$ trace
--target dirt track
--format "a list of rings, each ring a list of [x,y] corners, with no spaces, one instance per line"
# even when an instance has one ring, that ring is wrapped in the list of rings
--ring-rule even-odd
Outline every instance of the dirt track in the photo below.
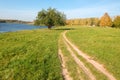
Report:
[[[62,52],[60,48],[59,50],[59,54],[62,66],[62,73],[65,80],[72,80],[72,79],[69,75],[69,73],[65,65],[66,62]]]
[[[77,46],[76,46],[72,43],[70,42],[66,36],[66,32],[67,32],[68,31],[63,32],[62,37],[64,40],[65,46],[66,44],[67,49],[70,53],[74,60],[78,65],[86,74],[89,78],[91,80],[96,80],[95,75],[93,75],[89,69],[85,66],[83,62],[79,60],[79,59],[72,50],[73,49],[77,52],[79,56],[83,57],[86,61],[93,65],[94,67],[95,68],[102,73],[109,79],[107,80],[116,80],[116,78],[112,75],[110,75],[112,74],[108,72],[103,66],[103,65],[96,61],[91,58],[93,57],[86,55],[88,54],[83,53],[82,51],[77,48]],[[70,80],[66,78],[65,80]],[[63,58],[63,57],[64,56],[60,57]]]

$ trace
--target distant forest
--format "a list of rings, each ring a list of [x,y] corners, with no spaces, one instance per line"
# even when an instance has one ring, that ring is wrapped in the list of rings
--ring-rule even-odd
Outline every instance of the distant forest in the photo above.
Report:
[[[108,13],[106,13],[100,18],[85,18],[71,19],[67,20],[66,23],[68,25],[78,25],[91,26],[95,26],[108,27],[113,27],[120,28],[120,16],[117,16],[113,18],[110,17]]]
[[[15,23],[28,24],[33,24],[33,22],[25,21],[18,20],[14,20],[8,19],[10,20],[6,19],[0,19],[0,23]]]

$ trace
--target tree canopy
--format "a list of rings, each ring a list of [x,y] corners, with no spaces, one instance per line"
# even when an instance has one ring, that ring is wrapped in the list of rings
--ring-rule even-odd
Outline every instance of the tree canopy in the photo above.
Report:
[[[39,11],[35,21],[35,25],[44,25],[49,27],[47,28],[51,28],[53,26],[61,26],[65,25],[66,18],[65,14],[60,12],[53,8],[52,10],[52,8],[48,8],[47,10],[42,9],[40,12]]]
[[[70,19],[66,21],[67,25],[81,25],[94,26],[98,26],[99,24],[99,19],[97,18],[81,18],[77,19]]]
[[[109,15],[107,14],[109,13],[106,13],[101,17],[100,22],[100,26],[105,27],[111,27],[112,25],[112,21]]]
[[[113,23],[114,23],[114,26],[112,27],[120,28],[120,16],[116,16]]]

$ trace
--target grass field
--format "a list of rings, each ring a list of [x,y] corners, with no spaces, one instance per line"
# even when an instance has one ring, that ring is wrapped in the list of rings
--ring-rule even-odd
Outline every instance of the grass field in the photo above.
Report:
[[[88,74],[87,76],[83,69],[80,68],[77,63],[76,63],[71,55],[71,54],[66,47],[64,43],[64,41],[62,41],[61,37],[60,39],[60,46],[62,50],[62,52],[66,59],[66,66],[69,72],[69,75],[71,75],[73,79],[74,80],[90,80],[88,76]],[[73,50],[75,49],[71,49],[74,53],[79,59],[79,60],[83,62],[86,67],[91,70],[92,74],[95,75],[96,80],[108,80],[106,76],[102,73],[98,71],[98,70],[94,68],[94,66],[88,63],[85,59],[78,55],[78,53],[75,53],[77,52]]]
[[[66,46],[63,41],[62,37],[61,35],[59,42],[61,44],[59,44],[63,54],[65,58],[66,63],[65,67],[66,66],[70,76],[71,76],[73,80],[81,80],[81,78],[84,80],[88,80],[88,76],[85,75],[81,68],[79,68],[79,67],[74,60],[70,53],[67,49]]]
[[[67,35],[70,40],[80,48],[78,49],[82,49],[81,50],[89,55],[93,56],[93,60],[94,59],[100,62],[105,65],[106,68],[119,80],[120,80],[120,61],[119,63],[120,59],[120,29],[108,28],[103,28],[95,27],[97,28],[87,27],[83,27],[77,26],[77,28],[74,27],[75,29],[68,32]]]
[[[40,30],[24,31],[16,32],[4,33],[0,34],[0,80],[63,80],[61,72],[61,68],[60,63],[58,56],[58,42],[59,34],[62,32],[59,30],[49,30],[45,29],[47,30]]]
[[[86,27],[74,26],[70,27],[66,26],[67,27],[58,28],[55,30],[48,30],[46,29],[36,30],[20,31],[16,32],[0,33],[0,80],[50,80],[63,80],[61,72],[61,66],[60,61],[58,55],[58,41],[60,37],[58,36],[65,30],[69,30],[67,34],[66,35],[74,44],[78,46],[80,50],[91,56],[96,60],[105,65],[105,67],[118,79],[116,80],[120,80],[120,33],[120,29],[108,28],[90,27]],[[84,72],[76,66],[76,64],[70,55],[70,54],[66,49],[65,45],[60,41],[61,48],[63,52],[67,62],[66,66],[70,72],[70,74],[73,78],[74,79],[79,80],[79,78],[77,74],[81,75],[83,79],[87,80],[88,78],[84,74]],[[89,65],[86,61],[85,64],[86,65],[96,74],[97,78],[98,79],[102,79],[106,80],[106,77],[99,73],[94,69],[91,68],[94,66]],[[84,61],[82,58],[77,55],[82,61]],[[82,72],[78,72],[78,68],[80,71]]]

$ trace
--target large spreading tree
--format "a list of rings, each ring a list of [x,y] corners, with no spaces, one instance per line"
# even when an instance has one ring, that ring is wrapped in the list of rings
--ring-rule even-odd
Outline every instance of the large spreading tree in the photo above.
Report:
[[[100,22],[100,26],[105,27],[111,27],[112,25],[112,21],[109,15],[107,14],[109,13],[106,13],[101,17]]]
[[[41,25],[39,26],[43,25],[48,26],[49,29],[53,27],[51,26],[61,26],[65,25],[66,19],[66,18],[65,14],[62,13],[53,8],[54,9],[50,8],[46,10],[42,9],[38,14],[35,21],[35,25]]]

